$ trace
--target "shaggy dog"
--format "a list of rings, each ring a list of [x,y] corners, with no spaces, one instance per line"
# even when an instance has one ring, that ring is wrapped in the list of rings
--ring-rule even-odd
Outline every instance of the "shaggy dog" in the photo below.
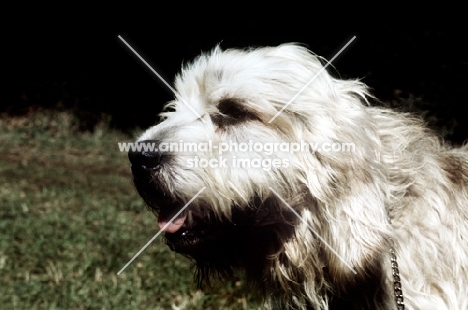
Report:
[[[171,249],[193,259],[196,264],[196,278],[201,285],[230,278],[241,270],[247,281],[264,297],[269,308],[278,309],[468,309],[468,148],[450,148],[423,126],[421,121],[408,115],[369,105],[373,98],[361,81],[336,79],[324,70],[323,60],[299,45],[287,44],[281,46],[244,50],[222,50],[217,48],[186,66],[175,80],[176,99],[167,104],[160,123],[143,133],[136,144],[155,147],[129,153],[136,188],[147,204],[157,215],[159,224]]]

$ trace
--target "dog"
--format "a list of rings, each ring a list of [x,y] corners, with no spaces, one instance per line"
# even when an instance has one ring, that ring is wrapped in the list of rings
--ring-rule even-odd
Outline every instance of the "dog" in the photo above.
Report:
[[[166,243],[171,249],[192,259],[196,266],[195,279],[201,287],[241,275],[263,298],[268,309],[468,309],[468,146],[453,148],[434,133],[418,117],[381,107],[362,81],[336,78],[325,69],[324,60],[300,44],[285,44],[274,47],[223,50],[218,46],[184,66],[175,79],[175,99],[166,105],[158,124],[146,130],[135,142],[144,149],[130,151],[129,156],[135,187],[147,205],[158,217],[158,225],[165,234]]]

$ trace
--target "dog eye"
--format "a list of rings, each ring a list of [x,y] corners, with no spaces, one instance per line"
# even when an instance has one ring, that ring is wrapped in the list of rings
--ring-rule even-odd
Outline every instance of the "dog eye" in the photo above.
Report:
[[[255,114],[244,107],[242,105],[240,102],[234,99],[227,98],[221,100],[218,104],[218,113],[212,115],[211,117],[214,123],[219,126],[232,125],[249,120],[258,120],[258,118]]]
[[[224,99],[219,102],[218,107],[219,112],[224,115],[230,117],[238,119],[245,117],[247,113],[247,110],[242,108],[242,107],[239,103],[234,100],[230,99]]]

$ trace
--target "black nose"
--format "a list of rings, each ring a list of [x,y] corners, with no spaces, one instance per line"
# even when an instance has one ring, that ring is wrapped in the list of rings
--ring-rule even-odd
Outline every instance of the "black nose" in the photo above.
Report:
[[[132,165],[132,170],[150,170],[159,168],[162,158],[162,154],[158,149],[158,141],[154,140],[144,140],[133,144],[134,148],[130,149],[128,153],[128,157]]]

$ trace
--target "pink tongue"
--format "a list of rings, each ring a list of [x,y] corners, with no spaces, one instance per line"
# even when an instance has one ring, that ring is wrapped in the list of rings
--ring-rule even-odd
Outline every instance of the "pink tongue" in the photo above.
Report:
[[[168,219],[164,218],[160,216],[158,219],[158,225],[160,229],[164,232],[170,233],[174,233],[179,230],[182,225],[184,224],[186,217],[186,215],[181,215],[173,221],[169,223],[170,218]]]

